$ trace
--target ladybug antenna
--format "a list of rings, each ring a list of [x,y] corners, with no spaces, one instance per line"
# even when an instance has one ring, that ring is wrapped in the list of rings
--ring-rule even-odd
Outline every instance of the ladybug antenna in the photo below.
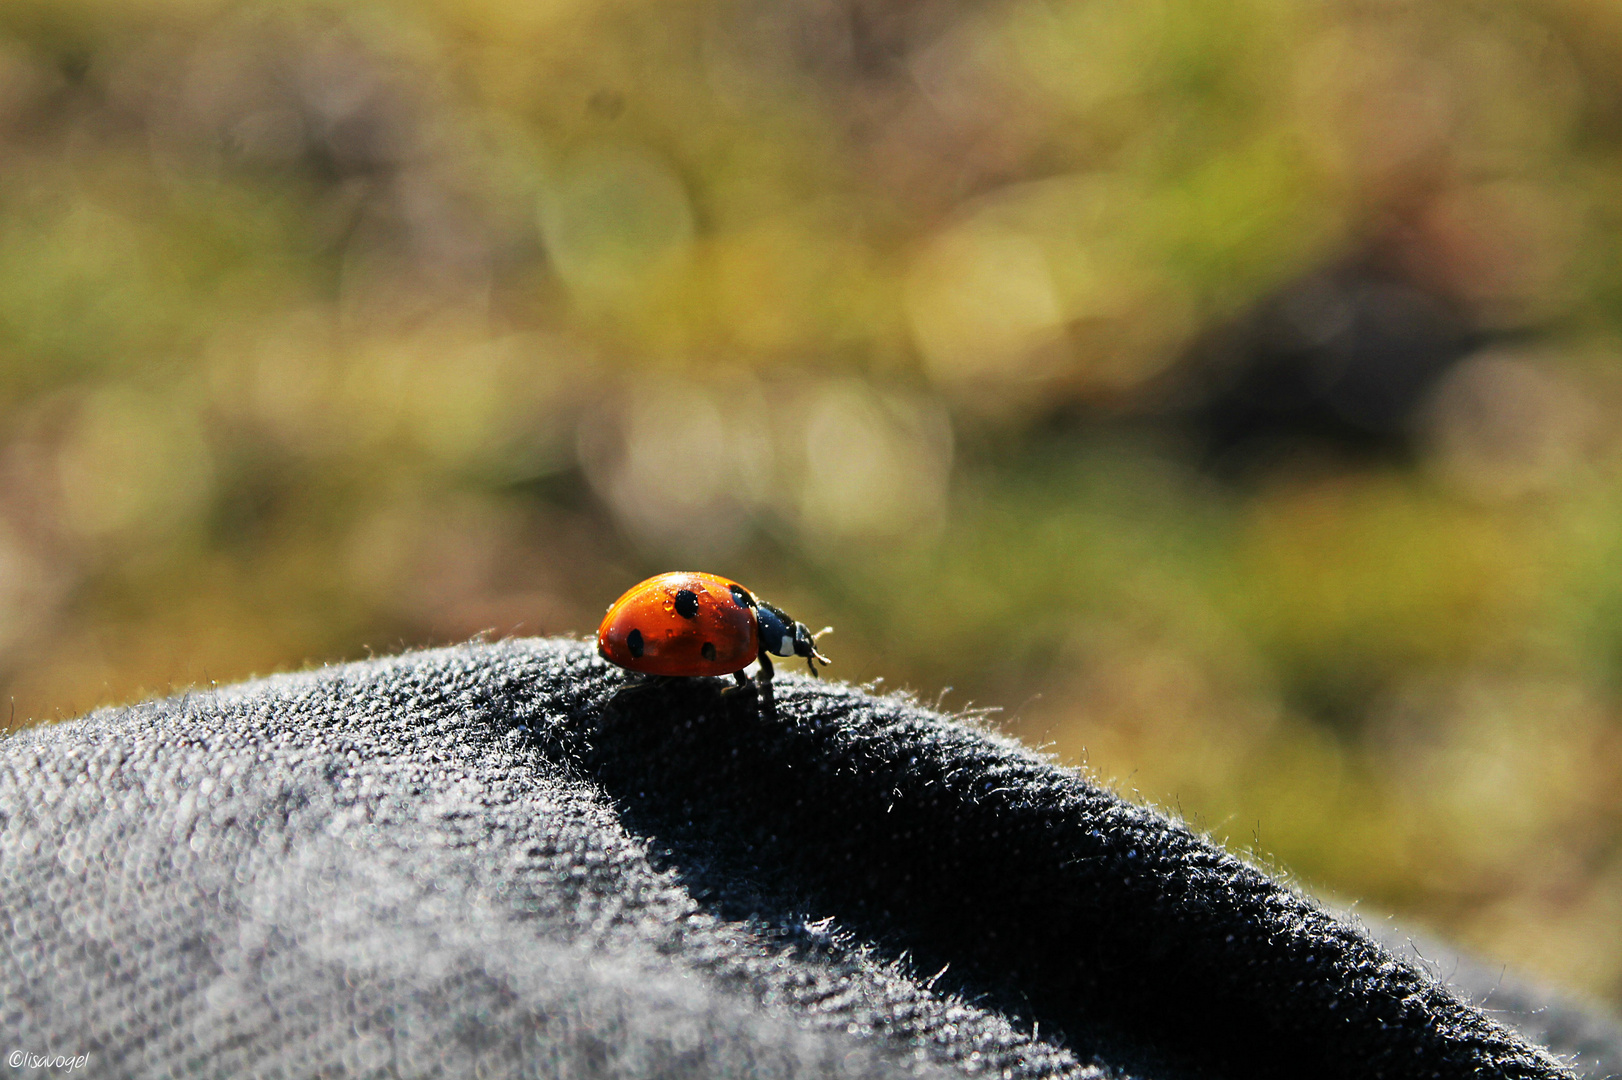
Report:
[[[794,630],[794,653],[807,659],[809,668],[814,675],[818,674],[817,664],[829,665],[831,661],[817,650],[815,643],[816,638],[831,631],[831,627],[825,628],[813,636],[802,623],[796,623]]]
[[[810,660],[821,663],[825,666],[832,664],[830,660],[816,649],[816,641],[822,636],[831,632],[833,627],[827,626],[809,636],[812,642]],[[817,671],[813,661],[810,665],[814,675]]]

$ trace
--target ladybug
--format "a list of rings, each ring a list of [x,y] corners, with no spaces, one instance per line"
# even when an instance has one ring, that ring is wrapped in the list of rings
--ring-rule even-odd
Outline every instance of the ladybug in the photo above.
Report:
[[[815,635],[780,609],[757,598],[734,581],[708,573],[670,572],[645,580],[625,593],[609,607],[598,631],[598,652],[609,662],[632,671],[661,676],[718,676],[733,674],[740,686],[747,682],[741,670],[758,659],[763,683],[773,678],[773,667],[768,655],[805,657],[812,672],[831,662],[816,650]]]

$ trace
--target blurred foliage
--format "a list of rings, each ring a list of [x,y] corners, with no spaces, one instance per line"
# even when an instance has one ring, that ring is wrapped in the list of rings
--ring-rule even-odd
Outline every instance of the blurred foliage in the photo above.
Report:
[[[1366,899],[1552,980],[1622,1001],[1622,258],[1622,10],[1598,0],[1283,3],[1279,0],[381,0],[342,4],[193,0],[9,0],[0,12],[0,664],[14,726],[181,687],[479,634],[590,633],[607,602],[645,574],[687,566],[740,578],[813,625],[834,624],[834,675],[995,709],[999,723],[1343,900]]]

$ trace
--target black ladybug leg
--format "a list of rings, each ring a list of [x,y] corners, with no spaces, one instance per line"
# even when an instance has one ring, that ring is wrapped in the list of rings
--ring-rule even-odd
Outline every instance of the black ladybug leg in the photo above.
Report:
[[[750,685],[750,680],[744,674],[742,669],[733,673],[737,687],[741,688]]]
[[[760,669],[759,676],[759,690],[761,714],[766,720],[776,720],[775,704],[775,697],[772,682],[774,671],[773,665],[766,651],[763,647],[757,657]]]

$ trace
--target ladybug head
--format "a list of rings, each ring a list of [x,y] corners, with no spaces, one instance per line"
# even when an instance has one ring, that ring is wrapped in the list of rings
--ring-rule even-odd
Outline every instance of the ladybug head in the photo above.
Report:
[[[826,628],[813,635],[803,623],[795,621],[780,609],[769,603],[756,599],[756,618],[762,646],[766,651],[779,656],[799,656],[807,659],[811,672],[817,675],[817,663],[826,665],[831,662],[816,649],[816,639],[832,628]]]

